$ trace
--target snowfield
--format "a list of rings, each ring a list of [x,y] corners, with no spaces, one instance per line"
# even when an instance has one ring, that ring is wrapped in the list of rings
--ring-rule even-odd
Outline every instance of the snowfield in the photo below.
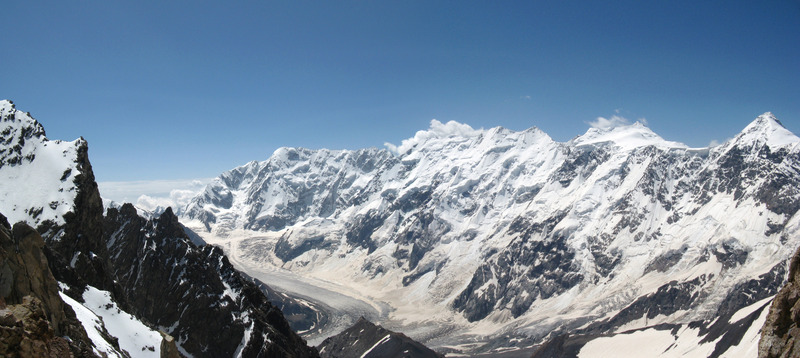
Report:
[[[110,293],[88,286],[83,295],[84,303],[80,303],[60,292],[61,297],[75,312],[79,320],[83,325],[89,337],[95,346],[94,351],[99,355],[105,354],[111,357],[125,358],[123,354],[115,349],[104,337],[103,330],[107,331],[112,336],[118,338],[119,346],[133,358],[160,358],[160,348],[162,337],[160,333],[151,329],[130,314],[120,310],[111,298]]]
[[[703,358],[711,356],[720,338],[710,342],[703,342],[703,336],[698,335],[700,330],[682,326],[677,332],[662,329],[648,328],[628,333],[622,333],[609,337],[603,337],[592,340],[582,347],[579,354],[579,358],[622,358],[631,357],[635,358],[646,357],[682,357],[689,358],[694,357]],[[740,342],[723,353],[720,357],[740,358],[749,357],[757,357],[761,328],[764,324],[772,298],[770,297],[740,310],[731,318],[730,323],[734,323],[758,310],[767,307],[759,313],[758,317],[749,328]]]

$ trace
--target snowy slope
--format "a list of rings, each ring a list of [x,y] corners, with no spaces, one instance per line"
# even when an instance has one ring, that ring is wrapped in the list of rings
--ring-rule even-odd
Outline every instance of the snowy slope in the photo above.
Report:
[[[264,162],[252,162],[221,175],[183,210],[185,223],[205,230],[204,239],[227,248],[243,266],[277,268],[344,287],[365,300],[388,305],[393,310],[380,324],[406,333],[428,345],[460,351],[478,351],[530,345],[555,332],[578,330],[607,333],[641,328],[660,323],[683,324],[714,319],[773,295],[785,277],[785,261],[800,243],[797,213],[800,203],[800,141],[768,113],[759,117],[731,141],[717,147],[695,149],[662,138],[640,123],[610,128],[594,128],[566,143],[555,142],[538,128],[517,132],[501,128],[475,130],[464,124],[431,122],[431,128],[388,150],[333,151],[281,148]]]
[[[667,141],[663,139],[640,122],[633,123],[635,124],[604,128],[596,127],[590,128],[586,134],[579,136],[571,141],[571,145],[578,146],[608,144],[618,147],[625,150],[631,150],[639,147],[650,146],[654,146],[662,148],[688,148],[685,144],[677,142]]]
[[[102,356],[104,354],[110,357],[126,357],[125,352],[129,357],[140,358],[160,357],[161,334],[149,328],[136,318],[118,308],[116,303],[112,300],[109,293],[89,286],[83,297],[85,302],[81,303],[60,292],[61,298],[71,307],[84,327],[89,337],[95,345],[94,352]],[[119,347],[124,353],[114,347],[108,340],[113,337],[118,340]]]
[[[707,357],[711,356],[732,357],[756,357],[758,352],[758,344],[760,336],[760,329],[763,325],[768,313],[768,305],[772,297],[743,308],[729,318],[725,317],[728,326],[734,326],[738,323],[747,328],[740,332],[730,331],[735,338],[713,332],[704,327],[689,325],[670,327],[650,327],[638,330],[592,339],[580,348],[578,357],[583,358],[620,357],[635,357],[639,358],[648,357]],[[717,346],[725,339],[732,340],[732,346],[724,350],[718,350]]]
[[[18,111],[10,101],[2,100],[0,104],[0,171],[0,209],[12,223],[23,221],[35,228],[48,221],[58,225],[64,225],[64,215],[73,209],[76,190],[73,179],[79,173],[76,162],[78,148],[86,144],[82,138],[71,142],[51,141],[46,138],[44,128],[27,113]]]

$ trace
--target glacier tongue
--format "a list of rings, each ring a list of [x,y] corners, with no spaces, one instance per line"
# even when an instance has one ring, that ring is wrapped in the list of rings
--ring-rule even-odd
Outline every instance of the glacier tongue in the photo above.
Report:
[[[783,279],[785,261],[800,243],[800,148],[796,145],[800,140],[765,113],[728,143],[715,148],[691,149],[681,143],[666,141],[640,123],[603,129],[594,128],[571,141],[559,144],[537,128],[516,132],[501,128],[476,129],[453,122],[432,122],[431,129],[419,132],[392,151],[375,149],[344,151],[280,148],[265,162],[253,162],[222,174],[182,211],[185,222],[206,228],[206,241],[225,244],[238,261],[252,267],[279,267],[310,278],[334,283],[393,307],[383,325],[419,336],[425,344],[457,350],[486,350],[509,345],[531,345],[552,333],[580,329],[601,333],[662,323],[686,324],[736,310],[774,294]],[[455,345],[464,336],[481,337],[484,347]]]

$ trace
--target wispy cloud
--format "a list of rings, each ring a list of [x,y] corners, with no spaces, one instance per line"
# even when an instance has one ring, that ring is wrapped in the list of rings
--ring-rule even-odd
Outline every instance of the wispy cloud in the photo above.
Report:
[[[597,117],[595,121],[587,122],[592,128],[603,129],[608,129],[621,126],[630,125],[630,121],[626,118],[616,115],[614,115],[609,118],[601,117]]]
[[[715,139],[711,140],[709,144],[707,145],[710,147],[715,147],[723,144],[731,140],[731,138],[727,138],[723,140],[719,140]]]
[[[608,129],[623,126],[631,125],[632,123],[630,120],[622,116],[615,114],[609,118],[603,117],[598,117],[593,121],[587,122],[592,128],[603,129]],[[641,117],[636,121],[646,126],[649,124],[646,118]],[[618,113],[621,111],[617,108],[614,112]]]
[[[453,136],[468,137],[475,136],[481,133],[481,130],[477,130],[468,125],[454,121],[450,121],[443,123],[435,119],[431,119],[429,130],[418,131],[413,138],[403,140],[399,146],[387,142],[383,144],[391,151],[395,153],[402,153],[418,144],[423,143],[431,138],[444,138]]]
[[[174,180],[131,181],[125,182],[99,182],[98,185],[101,195],[105,201],[113,201],[119,203],[130,202],[143,209],[152,210],[158,207],[165,207],[170,206],[176,209],[183,206],[189,202],[193,197],[204,189],[205,185],[211,182],[212,178],[204,178],[200,179]]]

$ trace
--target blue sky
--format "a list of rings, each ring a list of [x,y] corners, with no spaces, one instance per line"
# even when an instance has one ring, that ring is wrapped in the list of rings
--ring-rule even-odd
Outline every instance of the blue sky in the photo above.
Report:
[[[0,33],[5,44],[0,69],[0,98],[12,99],[20,110],[29,111],[45,125],[49,138],[71,140],[83,135],[89,142],[91,159],[98,181],[170,180],[212,177],[251,160],[264,160],[279,146],[301,146],[311,148],[353,149],[399,142],[428,127],[431,119],[460,121],[476,128],[502,126],[516,130],[537,126],[561,142],[585,132],[595,118],[618,114],[632,120],[645,117],[651,128],[667,139],[698,146],[732,137],[762,112],[773,111],[788,129],[800,134],[800,1],[769,1],[531,1],[270,1],[248,2],[162,1],[4,2]]]

